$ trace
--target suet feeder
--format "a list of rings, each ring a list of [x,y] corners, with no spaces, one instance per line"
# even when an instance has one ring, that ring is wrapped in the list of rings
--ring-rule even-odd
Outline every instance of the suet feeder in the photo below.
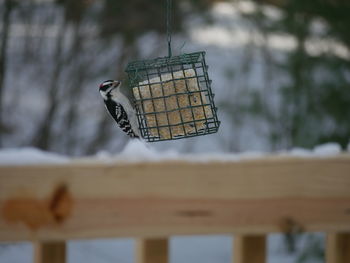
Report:
[[[214,95],[211,89],[211,81],[208,75],[208,67],[205,61],[205,51],[198,52],[176,56],[171,56],[170,35],[168,31],[168,46],[169,56],[153,59],[130,62],[125,70],[128,75],[128,79],[129,87],[132,91],[134,98],[134,102],[137,114],[141,136],[149,142],[172,140],[210,134],[217,132],[219,128],[220,123],[217,117],[217,109],[214,103]]]

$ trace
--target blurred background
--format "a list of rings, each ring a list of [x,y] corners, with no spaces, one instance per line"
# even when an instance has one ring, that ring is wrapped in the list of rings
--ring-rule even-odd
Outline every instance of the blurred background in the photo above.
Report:
[[[159,142],[152,145],[160,150],[174,149],[180,152],[209,152],[278,151],[297,147],[310,148],[325,142],[338,142],[344,149],[349,144],[350,134],[350,2],[339,0],[262,0],[258,1],[236,0],[173,0],[173,55],[204,50],[207,54],[207,62],[221,122],[219,133],[213,135],[169,142]],[[130,0],[126,1],[104,0],[0,0],[0,148],[34,147],[71,156],[93,155],[101,151],[120,152],[129,140],[117,127],[108,115],[98,92],[99,83],[107,79],[125,80],[124,68],[129,61],[167,56],[165,17],[165,0]],[[322,262],[322,236],[303,236],[305,247],[290,261],[275,261],[280,262]],[[287,242],[288,251],[295,251],[294,242]],[[0,254],[8,250],[6,246],[1,246]],[[224,248],[230,242],[220,239]]]
[[[173,51],[175,55],[203,50],[207,51],[207,61],[222,125],[218,134],[171,142],[159,142],[153,145],[160,149],[174,148],[181,152],[204,152],[274,151],[294,147],[309,148],[321,143],[332,141],[346,147],[350,137],[350,52],[350,2],[338,0],[262,0],[258,1],[220,0],[178,0],[173,2]],[[106,79],[125,79],[124,68],[128,62],[137,59],[154,58],[167,55],[165,29],[165,0],[144,1],[140,0],[119,1],[107,0],[1,0],[0,9],[1,29],[0,58],[0,147],[14,147],[33,146],[41,149],[75,156],[93,154],[104,149],[116,153],[129,141],[107,114],[98,91],[99,84]]]

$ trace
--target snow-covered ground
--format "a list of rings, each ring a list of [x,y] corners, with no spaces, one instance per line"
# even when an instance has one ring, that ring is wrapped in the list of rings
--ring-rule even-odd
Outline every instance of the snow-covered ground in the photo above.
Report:
[[[217,161],[222,162],[246,160],[263,158],[272,154],[260,152],[222,153],[216,152],[196,154],[183,154],[174,150],[164,151],[159,151],[150,144],[137,140],[131,140],[120,154],[114,154],[104,151],[99,152],[94,156],[81,157],[77,158],[72,158],[54,153],[46,152],[33,148],[12,148],[0,150],[0,165],[14,165],[47,164],[65,164],[71,162],[92,162],[96,161],[108,163],[121,163],[143,162],[148,161],[153,162],[175,160],[179,160],[189,162],[200,162]],[[288,156],[306,158],[318,158],[329,157],[340,154],[342,151],[340,145],[333,143],[329,143],[317,146],[312,150],[300,148],[295,148],[288,151],[282,151],[274,153],[273,156],[282,157]],[[350,143],[348,149],[350,152]]]

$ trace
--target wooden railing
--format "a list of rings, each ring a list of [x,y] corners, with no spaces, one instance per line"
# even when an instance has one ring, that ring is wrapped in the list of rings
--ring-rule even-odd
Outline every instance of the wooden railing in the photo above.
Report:
[[[65,241],[72,239],[119,237],[133,237],[139,240],[137,247],[138,263],[165,263],[168,258],[168,237],[175,235],[216,234],[234,234],[234,263],[255,263],[266,262],[266,235],[273,232],[297,232],[320,231],[328,233],[326,255],[327,263],[350,263],[350,155],[340,155],[327,158],[290,158],[274,157],[236,162],[224,162],[194,163],[176,161],[155,163],[111,164],[80,162],[64,165],[0,166],[0,241],[19,241],[28,240],[36,243],[36,263],[65,263]]]

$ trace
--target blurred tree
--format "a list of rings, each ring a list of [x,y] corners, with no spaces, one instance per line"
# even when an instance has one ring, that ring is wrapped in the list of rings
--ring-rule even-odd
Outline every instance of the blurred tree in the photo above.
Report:
[[[123,35],[127,43],[132,42],[145,32],[154,31],[162,34],[166,32],[166,0],[156,0],[150,1],[138,0],[122,1],[104,0],[104,6],[100,16],[101,31],[101,35],[105,37],[112,36],[117,33]],[[181,30],[184,22],[186,13],[181,7],[183,4],[187,4],[192,12],[200,12],[208,9],[216,1],[212,0],[184,0],[178,1],[172,0],[172,21],[171,26],[174,32]]]
[[[2,19],[1,23],[2,23],[1,33],[0,50],[0,147],[2,146],[3,134],[6,130],[6,126],[2,119],[3,105],[3,98],[5,79],[7,59],[7,49],[9,37],[9,32],[11,23],[10,19],[11,13],[15,5],[15,0],[5,0],[2,4],[3,8],[2,9]]]
[[[271,111],[269,105],[265,105],[265,110],[260,111],[266,120],[273,122],[276,129],[271,131],[271,142],[279,140],[283,148],[299,146],[308,148],[320,143],[331,141],[338,142],[345,148],[349,141],[350,129],[350,91],[349,87],[350,65],[349,57],[350,51],[350,34],[347,29],[350,25],[350,17],[346,14],[350,13],[350,4],[346,1],[329,1],[319,0],[315,1],[292,0],[288,1],[276,1],[282,13],[281,17],[273,21],[261,13],[253,15],[255,21],[259,21],[259,28],[266,34],[278,33],[291,35],[295,39],[296,47],[288,53],[284,61],[275,65],[275,72],[287,75],[290,81],[286,84],[280,87],[280,102],[278,111]],[[312,37],[329,43],[338,43],[330,47],[325,51],[314,52],[315,46],[311,41]],[[348,55],[344,56],[336,52],[337,45],[345,48]],[[316,22],[325,26],[317,33],[313,28]],[[261,101],[259,105],[264,105],[263,96],[260,96]]]
[[[39,148],[47,150],[49,149],[53,134],[53,123],[55,123],[55,116],[57,111],[61,105],[58,92],[59,92],[60,84],[59,79],[63,69],[74,58],[75,58],[80,48],[81,38],[79,31],[81,22],[85,11],[87,7],[87,2],[84,0],[57,0],[57,4],[63,8],[64,14],[63,22],[61,22],[59,31],[56,40],[56,45],[53,57],[55,64],[49,85],[49,89],[47,101],[48,101],[48,108],[41,123],[38,128],[38,130],[34,137],[34,145]],[[63,57],[65,40],[66,35],[69,24],[72,24],[73,28],[73,39],[69,54]],[[79,92],[79,83],[71,89],[72,92],[68,98],[78,98]],[[72,118],[73,110],[71,107],[69,111],[70,118]],[[72,119],[69,124],[73,121]]]
[[[137,37],[149,30],[151,30],[160,33],[165,33],[165,18],[166,14],[165,9],[165,5],[166,1],[162,0],[147,1],[139,0],[134,0],[126,2],[120,1],[106,0],[100,17],[101,29],[101,37],[108,37],[113,36],[115,33],[122,34],[127,43],[133,43]],[[173,29],[178,30],[181,24],[181,18],[179,14],[179,1],[173,1]]]
[[[348,142],[350,131],[350,95],[349,84],[350,64],[349,60],[338,55],[327,52],[316,56],[310,55],[306,48],[308,38],[313,37],[312,23],[315,18],[322,19],[327,23],[328,29],[322,33],[322,37],[337,40],[350,51],[350,33],[344,29],[350,27],[350,20],[348,14],[350,10],[350,3],[342,1],[318,1],[308,2],[298,0],[288,2],[285,8],[286,14],[281,24],[285,31],[295,36],[297,41],[297,48],[289,54],[285,70],[290,71],[292,82],[290,86],[283,87],[283,98],[286,104],[292,102],[290,112],[285,112],[290,118],[289,126],[291,145],[309,147],[327,141],[334,141],[340,143],[344,148]]]
[[[120,138],[119,148],[128,141],[121,134],[116,134],[111,137],[115,128],[107,114],[101,114],[93,131],[83,147],[81,140],[79,116],[79,108],[77,102],[86,92],[85,88],[92,78],[123,78],[123,70],[127,61],[139,57],[140,44],[136,41],[146,33],[152,31],[159,36],[164,37],[165,29],[165,0],[152,1],[148,2],[138,0],[122,1],[106,0],[102,1],[84,0],[57,0],[53,2],[33,2],[29,5],[23,4],[25,10],[19,20],[23,19],[28,31],[22,54],[28,58],[28,64],[33,68],[32,60],[41,57],[42,61],[36,63],[37,73],[37,80],[42,79],[41,84],[45,88],[41,93],[46,92],[45,110],[41,112],[41,118],[33,133],[31,145],[46,150],[58,151],[68,153],[93,153],[109,143],[111,139]],[[174,33],[182,30],[182,26],[189,9],[193,11],[204,11],[215,1],[203,0],[184,0],[180,1],[173,1],[173,19],[172,28]],[[154,56],[159,56],[159,46],[155,46]],[[51,64],[47,64],[46,56],[50,56]],[[106,62],[100,63],[101,55]],[[47,36],[48,32],[52,34],[53,38]],[[51,14],[44,18],[50,9]],[[107,52],[114,55],[106,57]],[[43,30],[35,31],[38,26]],[[31,32],[38,37],[33,38]],[[185,9],[183,4],[187,4]],[[77,147],[81,151],[76,151]],[[166,43],[164,38],[164,47]],[[43,33],[38,36],[39,32]]]

